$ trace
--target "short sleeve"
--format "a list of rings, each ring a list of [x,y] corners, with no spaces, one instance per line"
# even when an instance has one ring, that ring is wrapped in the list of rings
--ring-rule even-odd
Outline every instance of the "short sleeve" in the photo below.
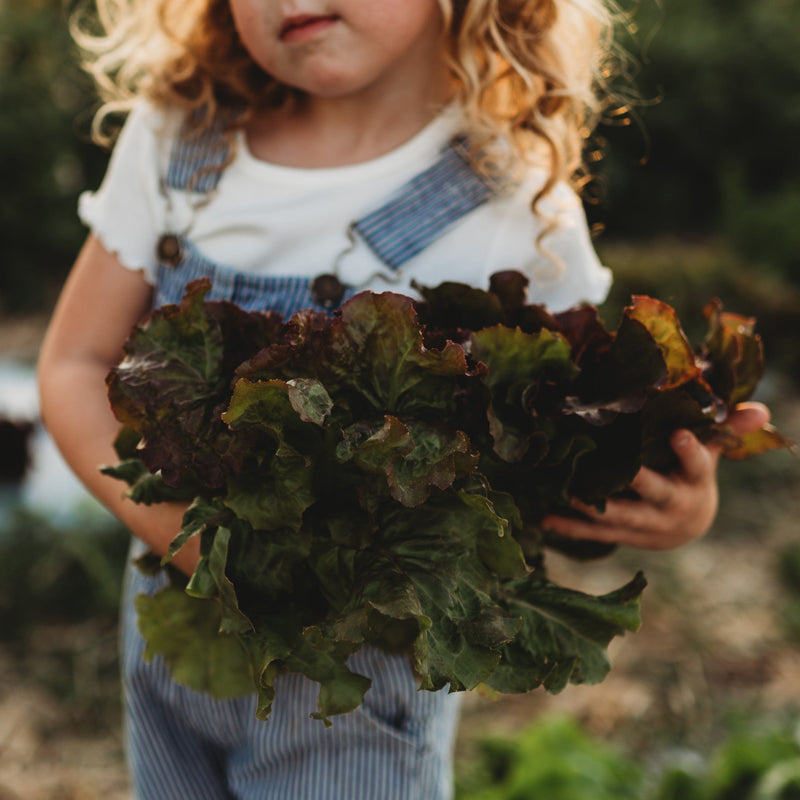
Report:
[[[605,300],[612,281],[611,271],[602,265],[593,246],[581,200],[566,183],[560,183],[538,203],[536,214],[531,209],[531,200],[543,180],[543,174],[533,174],[508,197],[502,200],[503,230],[497,241],[492,259],[494,269],[515,269],[524,273],[529,279],[529,301],[546,306],[555,313],[581,303],[597,304]]]
[[[78,210],[80,219],[102,243],[105,248],[116,255],[123,266],[132,270],[142,270],[148,282],[155,283],[156,253],[157,241],[165,229],[167,212],[167,199],[160,187],[160,176],[165,173],[174,123],[166,119],[164,114],[145,101],[134,107],[127,119],[114,148],[105,177],[99,189],[94,192],[85,192],[80,196]]]

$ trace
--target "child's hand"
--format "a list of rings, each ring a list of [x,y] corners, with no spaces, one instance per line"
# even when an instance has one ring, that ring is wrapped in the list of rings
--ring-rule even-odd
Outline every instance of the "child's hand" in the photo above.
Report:
[[[619,499],[609,500],[605,511],[601,512],[576,500],[572,505],[590,519],[549,516],[542,521],[542,526],[566,537],[658,550],[674,548],[706,534],[714,519],[718,504],[716,469],[721,450],[717,445],[704,446],[687,430],[677,430],[672,435],[671,444],[682,465],[681,471],[667,476],[643,467],[630,486],[640,495],[637,500]],[[769,410],[760,403],[744,403],[737,406],[727,420],[735,435],[755,430],[769,421]]]

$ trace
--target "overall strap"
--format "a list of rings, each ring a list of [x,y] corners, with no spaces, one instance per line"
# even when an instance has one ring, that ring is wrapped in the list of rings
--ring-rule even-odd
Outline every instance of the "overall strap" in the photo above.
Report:
[[[208,126],[198,131],[193,130],[192,120],[187,121],[182,127],[173,145],[165,183],[171,188],[202,193],[209,193],[215,189],[219,181],[229,153],[229,144],[225,134],[227,115],[218,115]]]
[[[472,168],[465,153],[465,139],[455,140],[446,147],[433,165],[414,177],[393,194],[385,204],[351,225],[351,230],[357,233],[386,265],[395,270],[435,241],[454,223],[490,198],[496,190]],[[217,118],[213,123],[198,133],[182,133],[174,143],[166,181],[171,188],[206,193],[216,188],[229,153],[229,146],[224,134],[225,118]]]
[[[395,270],[435,241],[455,222],[488,200],[494,191],[487,181],[476,172],[466,159],[463,139],[454,141],[443,150],[438,161],[404,185],[381,207],[356,222],[352,227],[369,245],[382,261]]]

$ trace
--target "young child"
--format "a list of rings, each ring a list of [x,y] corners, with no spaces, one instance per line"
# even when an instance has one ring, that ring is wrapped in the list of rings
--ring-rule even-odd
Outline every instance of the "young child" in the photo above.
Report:
[[[493,271],[515,269],[528,275],[530,299],[557,311],[582,301],[601,302],[611,279],[593,251],[576,189],[582,176],[581,148],[604,103],[594,92],[607,61],[611,14],[595,0],[97,0],[105,37],[78,34],[109,102],[96,118],[99,132],[109,113],[129,112],[101,189],[81,198],[80,213],[91,232],[58,303],[40,355],[42,417],[78,476],[133,530],[137,549],[164,554],[181,525],[182,506],[138,506],[121,496],[118,481],[100,475],[98,465],[116,460],[111,446],[119,425],[109,410],[104,381],[133,325],[155,305],[179,301],[187,281],[206,274],[214,284],[213,297],[289,315],[301,307],[332,308],[363,288],[413,293],[412,280],[430,286],[453,279],[485,288]],[[173,683],[159,660],[145,664],[131,604],[135,593],[156,591],[159,583],[130,570],[124,603],[123,652],[128,751],[138,797],[149,800],[239,798],[302,800],[436,800],[449,797],[459,696],[418,691],[406,659],[366,648],[354,656],[350,667],[373,680],[362,709],[335,719],[331,730],[308,718],[316,703],[316,685],[299,675],[284,675],[269,721],[255,720],[255,698],[218,702]],[[716,510],[715,451],[679,430],[672,441],[684,469],[667,477],[643,470],[634,483],[641,500],[611,502],[602,516],[588,508],[586,521],[553,518],[547,523],[562,534],[654,548],[673,547],[703,534]],[[767,411],[753,405],[735,412],[731,425],[740,432],[762,425]],[[190,575],[199,555],[196,537],[183,548],[173,563]]]

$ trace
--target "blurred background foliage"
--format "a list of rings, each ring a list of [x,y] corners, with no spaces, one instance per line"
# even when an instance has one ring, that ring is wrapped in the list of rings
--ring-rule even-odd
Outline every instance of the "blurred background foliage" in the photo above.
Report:
[[[622,41],[639,62],[633,77],[640,101],[625,125],[600,131],[608,141],[608,156],[603,170],[606,190],[598,213],[612,235],[639,239],[659,235],[723,236],[743,256],[800,284],[800,234],[794,221],[800,208],[800,151],[796,145],[800,121],[800,5],[794,0],[767,0],[757,3],[740,0],[640,0],[632,12],[633,27]]]
[[[0,195],[0,235],[3,245],[0,261],[0,311],[11,315],[49,307],[79,248],[85,233],[76,217],[77,196],[82,189],[98,185],[108,156],[88,141],[88,126],[93,101],[90,84],[78,67],[66,24],[67,8],[58,0],[8,0],[0,3],[0,184],[5,188]]]
[[[800,743],[793,722],[787,719],[768,728],[739,719],[730,720],[731,731],[705,759],[690,751],[674,751],[660,762],[643,766],[623,753],[620,749],[587,734],[575,720],[561,715],[550,715],[525,729],[516,737],[485,737],[478,742],[474,756],[458,776],[456,800],[535,800],[540,797],[555,800],[728,800],[796,800],[800,795]]]

